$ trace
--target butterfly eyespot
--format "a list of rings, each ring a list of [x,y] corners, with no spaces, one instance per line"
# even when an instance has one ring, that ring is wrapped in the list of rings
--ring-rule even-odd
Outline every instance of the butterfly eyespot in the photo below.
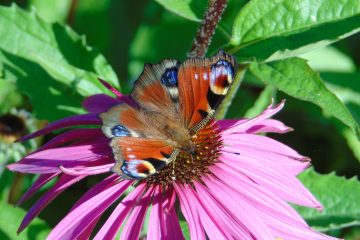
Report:
[[[225,60],[220,60],[211,66],[210,83],[211,90],[216,94],[223,95],[225,95],[227,91],[228,86],[229,87],[233,80],[234,74],[234,69],[231,63]]]
[[[117,125],[115,126],[111,129],[111,131],[112,135],[116,137],[123,137],[130,136],[130,134],[129,130],[125,127],[121,125]]]
[[[167,87],[177,87],[178,85],[178,70],[175,68],[170,68],[165,71],[161,77],[161,84],[162,84]]]

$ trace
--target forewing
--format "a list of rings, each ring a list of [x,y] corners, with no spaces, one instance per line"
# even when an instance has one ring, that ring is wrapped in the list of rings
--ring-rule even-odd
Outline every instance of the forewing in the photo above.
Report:
[[[113,148],[116,161],[115,165],[111,170],[125,178],[136,179],[141,179],[153,174],[164,167],[175,158],[178,152],[175,148],[162,140],[158,139],[150,139],[131,137],[117,137],[112,139],[111,146]]]
[[[137,81],[135,82],[133,92],[132,90],[131,96],[141,107],[147,110],[161,112],[165,109],[174,108],[176,109],[178,104],[178,71],[179,63],[175,60],[167,59],[158,64],[149,64],[145,65],[144,70]]]
[[[210,58],[194,58],[186,60],[180,67],[178,71],[178,80],[179,98],[181,109],[187,129],[196,129],[205,121],[209,120],[214,114],[217,108],[227,93],[235,75],[236,67],[236,63],[233,57],[220,50],[218,54]]]

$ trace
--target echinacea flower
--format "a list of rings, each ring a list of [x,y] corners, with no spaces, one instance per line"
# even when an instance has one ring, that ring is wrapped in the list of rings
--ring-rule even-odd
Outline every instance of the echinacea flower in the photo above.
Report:
[[[98,174],[108,174],[109,176],[94,186],[78,200],[69,212],[51,232],[47,239],[87,239],[91,236],[95,239],[114,239],[121,229],[120,239],[139,239],[148,211],[149,213],[147,239],[184,239],[179,222],[179,208],[189,227],[191,239],[311,239],[335,239],[312,230],[302,218],[287,202],[304,206],[321,209],[321,205],[301,183],[296,176],[310,165],[309,159],[283,144],[259,133],[285,133],[292,130],[280,122],[269,118],[282,109],[284,102],[267,108],[263,113],[252,119],[228,120],[215,121],[197,133],[195,143],[199,149],[197,155],[190,159],[180,153],[174,164],[143,180],[127,180],[109,171],[115,162],[109,142],[100,129],[101,123],[97,115],[122,102],[132,102],[129,97],[123,95],[109,85],[104,83],[115,95],[115,98],[102,94],[91,96],[85,100],[84,106],[90,113],[66,118],[50,124],[43,129],[21,139],[30,139],[58,129],[82,125],[97,125],[99,128],[82,128],[70,130],[57,136],[37,150],[18,162],[7,166],[12,171],[40,175],[32,186],[22,197],[18,203],[23,203],[49,181],[56,178],[56,182],[29,210],[19,228],[19,233],[55,198],[72,185],[88,176]],[[117,204],[111,214],[97,232],[93,231],[103,213],[113,204]]]

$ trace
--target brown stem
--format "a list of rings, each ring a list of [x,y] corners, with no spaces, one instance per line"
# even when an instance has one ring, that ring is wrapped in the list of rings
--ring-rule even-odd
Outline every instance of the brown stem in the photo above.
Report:
[[[71,3],[71,4],[67,18],[67,21],[68,25],[72,26],[74,22],[75,17],[75,13],[78,2],[78,0],[72,0]]]
[[[201,25],[197,32],[191,48],[187,55],[189,57],[204,57],[211,42],[212,36],[214,35],[216,27],[220,20],[221,16],[225,9],[227,5],[228,0],[209,0],[209,5],[202,20]]]

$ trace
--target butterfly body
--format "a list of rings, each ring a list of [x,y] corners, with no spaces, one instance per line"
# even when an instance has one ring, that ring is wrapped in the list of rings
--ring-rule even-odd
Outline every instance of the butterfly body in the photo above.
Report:
[[[169,59],[155,65],[146,65],[143,72],[135,83],[131,97],[137,106],[131,106],[124,103],[114,106],[106,112],[99,115],[102,121],[102,130],[105,135],[110,138],[114,156],[116,163],[112,170],[125,178],[136,179],[142,179],[154,174],[175,160],[180,152],[195,156],[198,149],[194,141],[197,132],[205,126],[212,120],[217,107],[225,96],[234,77],[236,64],[233,58],[222,51],[212,58],[199,58],[189,59],[181,64],[177,61]]]

